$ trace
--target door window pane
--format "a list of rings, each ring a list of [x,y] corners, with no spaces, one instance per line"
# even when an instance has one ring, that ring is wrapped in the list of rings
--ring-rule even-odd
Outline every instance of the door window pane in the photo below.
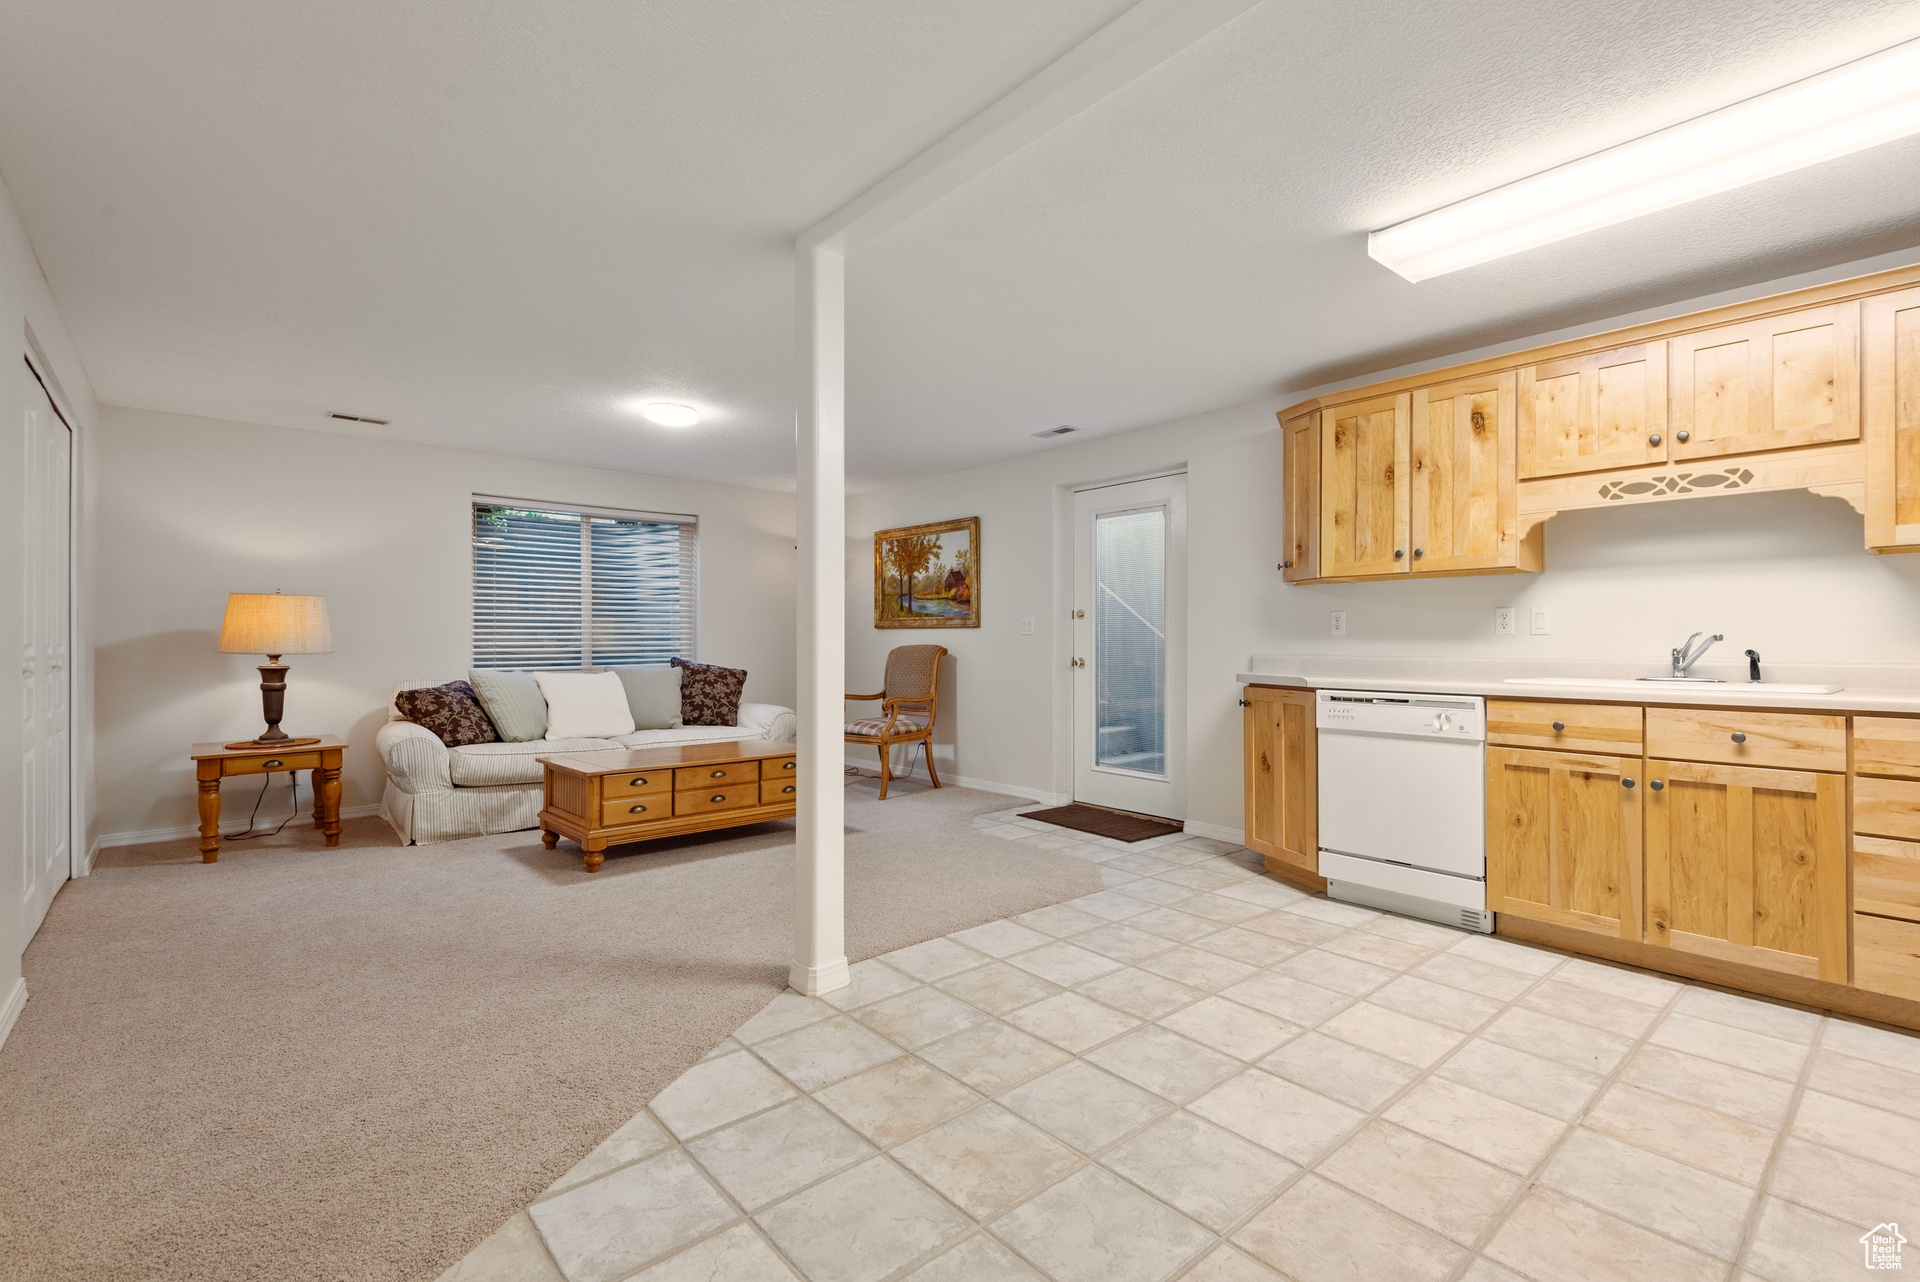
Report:
[[[1095,756],[1098,767],[1165,776],[1166,686],[1165,602],[1167,523],[1165,507],[1099,515],[1094,520],[1094,598]]]

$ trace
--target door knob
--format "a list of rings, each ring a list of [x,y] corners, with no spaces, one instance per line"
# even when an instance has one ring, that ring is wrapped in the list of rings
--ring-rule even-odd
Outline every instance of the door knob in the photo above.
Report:
[[[1078,668],[1084,668],[1085,664],[1084,658],[1077,657],[1072,660],[1071,666]]]

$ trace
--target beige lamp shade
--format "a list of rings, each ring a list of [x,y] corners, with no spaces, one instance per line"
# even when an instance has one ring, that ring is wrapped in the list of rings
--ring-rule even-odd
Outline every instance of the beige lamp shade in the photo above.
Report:
[[[325,598],[318,596],[293,596],[278,594],[230,593],[220,633],[218,651],[225,653],[276,655],[332,652],[333,645]]]

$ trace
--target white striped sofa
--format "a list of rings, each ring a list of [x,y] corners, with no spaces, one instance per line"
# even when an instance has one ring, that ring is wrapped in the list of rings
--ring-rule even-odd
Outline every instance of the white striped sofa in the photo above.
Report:
[[[570,739],[488,743],[449,748],[429,729],[401,718],[390,697],[387,723],[377,732],[376,743],[388,774],[380,811],[407,844],[421,844],[538,827],[543,773],[537,758],[558,753],[724,741],[760,737],[776,741],[792,741],[796,728],[794,711],[777,705],[742,703],[737,727],[698,726],[640,731],[614,739]],[[418,682],[396,687],[395,691],[437,685],[445,682]]]

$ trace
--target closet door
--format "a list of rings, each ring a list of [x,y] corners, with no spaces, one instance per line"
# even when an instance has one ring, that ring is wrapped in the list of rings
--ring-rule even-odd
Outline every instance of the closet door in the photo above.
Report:
[[[24,600],[22,812],[23,908],[27,936],[36,932],[55,895],[70,875],[69,700],[69,495],[72,437],[36,379],[28,372],[24,430]]]

